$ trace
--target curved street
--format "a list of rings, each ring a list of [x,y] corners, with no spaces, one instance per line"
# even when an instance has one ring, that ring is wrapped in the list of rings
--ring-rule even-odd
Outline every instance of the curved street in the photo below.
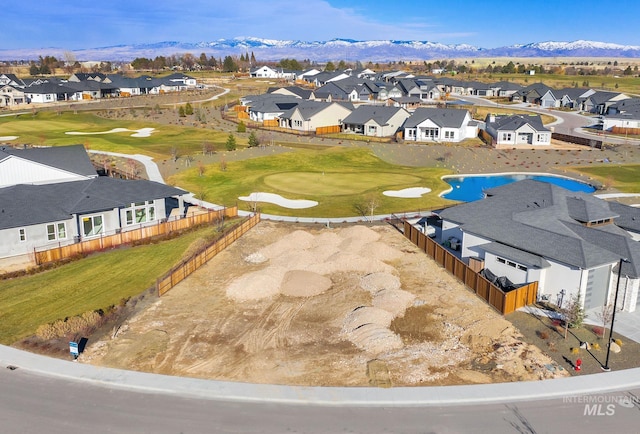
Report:
[[[0,346],[0,360],[5,368],[0,371],[0,417],[4,431],[32,433],[105,432],[124,433],[143,432],[162,433],[225,432],[242,433],[275,432],[333,433],[408,432],[512,432],[516,433],[567,432],[599,433],[609,431],[635,433],[640,417],[640,369],[536,382],[424,388],[330,388],[296,387],[219,382],[100,368],[26,353],[9,347]],[[594,136],[581,131],[590,118],[573,113],[527,108],[558,117],[554,127],[578,135]],[[149,157],[137,155],[138,160],[144,162],[151,179],[162,182],[162,177]],[[492,104],[480,98],[464,98],[488,105]]]

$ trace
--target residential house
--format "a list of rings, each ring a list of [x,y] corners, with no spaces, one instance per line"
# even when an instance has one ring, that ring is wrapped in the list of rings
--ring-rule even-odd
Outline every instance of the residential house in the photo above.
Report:
[[[519,90],[511,94],[510,100],[514,102],[522,102],[531,104],[540,105],[540,101],[542,97],[550,91],[553,91],[553,89],[546,85],[542,83],[534,83]]]
[[[343,120],[343,132],[359,134],[376,137],[390,137],[395,135],[401,128],[405,121],[410,115],[408,111],[399,107],[376,106],[368,105],[362,105],[357,108]]]
[[[162,81],[166,81],[179,85],[180,89],[184,88],[191,89],[198,87],[197,79],[191,76],[180,73],[174,73],[170,75],[162,78]]]
[[[634,110],[629,110],[624,112],[606,115],[602,116],[602,125],[603,131],[612,131],[612,129],[617,128],[623,129],[619,132],[625,132],[635,134],[640,131],[640,106]]]
[[[316,101],[301,101],[300,103],[288,110],[279,116],[279,126],[285,128],[302,132],[315,132],[318,128],[334,126],[337,127],[341,126],[342,122],[354,109],[352,103],[338,102],[331,103]]]
[[[283,95],[287,96],[296,97],[306,100],[315,100],[315,96],[314,91],[310,89],[306,89],[298,86],[288,86],[286,87],[274,87],[268,88],[266,93],[277,95]]]
[[[511,82],[507,81],[501,81],[491,85],[494,95],[500,97],[509,97],[513,94],[522,89],[522,86],[516,83]]]
[[[24,87],[19,86],[10,84],[0,84],[0,107],[8,107],[16,105],[23,104],[26,102],[24,91]]]
[[[397,85],[390,83],[377,81],[373,83],[377,88],[377,95],[376,99],[380,101],[385,101],[390,98],[397,98],[405,96],[401,88]]]
[[[134,181],[105,177],[99,177],[92,179],[40,185],[19,184],[0,189],[0,258],[29,254],[37,248],[43,249],[72,244],[79,241],[139,228],[146,225],[153,225],[168,217],[174,208],[181,210],[184,206],[184,196],[187,192],[177,188],[146,180]]]
[[[599,114],[601,115],[606,113],[609,107],[614,105],[625,99],[631,98],[623,93],[604,91],[596,91],[587,97],[582,103],[581,110],[586,112]]]
[[[358,100],[359,95],[358,91],[354,86],[349,89],[346,89],[337,82],[331,81],[314,90],[314,94],[318,100],[327,102],[338,101],[354,101]]]
[[[251,121],[260,122],[276,120],[278,118],[285,112],[296,106],[304,100],[296,97],[281,95],[266,94],[266,95],[253,96],[251,101],[249,102],[245,100],[244,105],[248,105],[248,111]]]
[[[485,127],[486,131],[493,139],[493,144],[497,147],[538,146],[549,146],[551,143],[551,131],[543,126],[540,116],[536,114],[530,115],[500,115],[500,116],[489,114],[485,120]]]
[[[564,89],[555,90],[554,93],[559,101],[559,107],[574,109],[579,109],[582,102],[589,96],[595,92],[594,90],[582,88],[562,88]]]
[[[253,68],[250,71],[250,76],[253,78],[264,78],[275,79],[280,78],[277,70],[268,66],[264,65],[259,67]]]
[[[412,96],[410,97],[400,97],[390,98],[385,101],[385,105],[390,106],[403,108],[410,112],[412,112],[418,108],[423,102],[421,98],[416,96]]]
[[[26,84],[23,80],[19,78],[14,74],[7,74],[4,73],[0,74],[0,85],[9,85],[15,87],[24,87],[27,85]]]
[[[183,215],[187,191],[150,181],[131,181],[98,176],[84,148],[80,145],[58,147],[17,149],[6,147],[0,148],[0,258],[30,254],[35,248],[44,249],[71,244],[83,239],[112,234],[158,223],[162,219],[168,217],[173,210],[179,215]]]
[[[465,139],[470,138],[477,137],[478,128],[476,122],[472,120],[471,116],[467,110],[442,108],[430,108],[420,107],[415,110],[412,115],[408,118],[403,126],[404,132],[404,140],[408,141],[427,142],[459,142]]]
[[[79,145],[42,148],[15,148],[7,146],[0,146],[0,188],[20,184],[32,184],[36,185],[93,179],[98,176],[83,146]]]
[[[628,311],[635,311],[637,302],[640,277],[640,244],[622,227],[616,224],[622,216],[628,221],[640,220],[640,209],[608,202],[585,193],[572,192],[552,184],[531,180],[524,180],[485,191],[486,198],[445,209],[439,213],[442,223],[441,241],[454,240],[455,251],[463,261],[481,261],[483,268],[515,285],[539,281],[538,298],[565,307],[570,299],[579,294],[585,309],[595,309],[612,302],[616,284],[620,275],[619,306]],[[618,268],[621,257],[629,260]]]
[[[27,103],[52,103],[62,101],[68,101],[76,92],[76,90],[64,85],[52,82],[44,82],[46,83],[32,85],[25,88],[24,93]]]

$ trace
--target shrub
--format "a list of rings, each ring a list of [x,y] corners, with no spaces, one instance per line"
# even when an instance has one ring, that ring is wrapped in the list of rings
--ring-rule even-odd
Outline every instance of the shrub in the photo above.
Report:
[[[571,353],[574,354],[579,354],[580,352],[580,348],[578,347],[572,347],[571,349]]]
[[[618,346],[622,346],[622,341],[619,339],[615,339],[614,341]]]
[[[592,328],[592,332],[598,336],[603,336],[604,332],[604,328],[601,326],[593,326]]]
[[[591,344],[591,348],[594,350],[600,350],[600,346],[599,343],[596,342]]]
[[[547,340],[549,338],[549,334],[545,331],[537,331],[536,333],[540,339]]]

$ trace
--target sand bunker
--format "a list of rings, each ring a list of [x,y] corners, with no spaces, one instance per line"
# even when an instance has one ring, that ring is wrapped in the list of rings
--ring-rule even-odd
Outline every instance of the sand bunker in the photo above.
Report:
[[[285,208],[298,209],[310,208],[318,205],[318,202],[309,200],[294,200],[285,198],[277,194],[261,192],[254,192],[247,196],[241,196],[237,199],[248,202],[260,202],[271,203]]]
[[[97,135],[117,133],[124,132],[135,132],[129,136],[134,137],[150,137],[152,132],[154,132],[155,128],[143,128],[135,130],[124,128],[115,128],[107,131],[95,132],[76,132],[78,131],[67,132],[64,134],[71,135]]]
[[[406,198],[419,198],[423,195],[431,192],[431,189],[424,187],[414,187],[412,188],[408,188],[400,190],[388,190],[383,192],[383,195],[391,197]]]
[[[10,141],[15,140],[20,136],[0,136],[0,141]]]

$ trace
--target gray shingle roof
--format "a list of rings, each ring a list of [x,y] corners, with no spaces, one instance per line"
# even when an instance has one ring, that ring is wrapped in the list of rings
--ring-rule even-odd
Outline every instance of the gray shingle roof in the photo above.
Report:
[[[371,120],[375,121],[379,125],[386,125],[388,122],[395,114],[404,109],[397,107],[378,106],[366,105],[361,105],[355,109],[352,113],[343,120],[343,124],[362,125]]]
[[[42,185],[29,185],[23,184],[0,189],[0,229],[26,226],[69,219],[74,214],[95,212],[128,206],[132,203],[186,194],[184,190],[151,181],[141,180],[131,181],[105,177],[99,177],[91,180]]]
[[[28,160],[84,176],[91,177],[96,177],[97,173],[91,162],[83,145],[72,145],[66,146],[39,148],[29,148],[23,149],[7,147],[0,147],[0,159],[3,159],[3,154],[6,156],[11,155]]]
[[[628,266],[635,270],[640,262],[640,243],[624,241],[633,239],[624,232],[615,230],[613,226],[587,227],[579,224],[571,217],[571,213],[576,211],[576,201],[585,200],[584,215],[594,217],[602,215],[616,216],[616,211],[605,212],[609,203],[584,193],[573,192],[551,184],[532,180],[524,180],[485,191],[488,197],[483,200],[463,204],[443,210],[440,214],[442,218],[459,224],[462,230],[533,255],[584,269],[613,263],[620,259],[621,251],[617,244],[623,245],[630,249],[638,249],[636,262]],[[636,258],[636,253],[629,253],[630,258]]]
[[[550,131],[549,129],[545,128],[539,115],[536,114],[532,115],[515,115],[495,116],[495,122],[487,122],[487,126],[491,126],[498,131],[514,131],[528,124],[537,131]]]
[[[404,127],[407,128],[414,128],[428,119],[432,120],[437,126],[444,127],[457,128],[461,127],[467,114],[467,110],[455,109],[429,108],[418,107],[414,112],[406,121]]]

